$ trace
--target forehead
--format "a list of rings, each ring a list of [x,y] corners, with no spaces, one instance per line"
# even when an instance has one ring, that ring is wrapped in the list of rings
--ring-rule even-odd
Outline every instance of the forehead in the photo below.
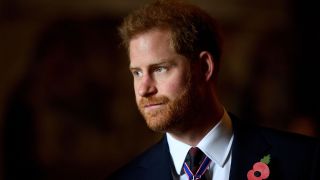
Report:
[[[136,66],[137,66],[141,63],[152,62],[157,60],[166,59],[170,59],[177,54],[174,49],[172,45],[171,34],[169,30],[163,29],[153,29],[146,32],[136,35],[129,43],[129,52],[130,64]]]
[[[149,30],[138,34],[134,36],[133,37],[129,42],[129,52],[132,48],[132,46],[136,46],[140,43],[141,46],[142,44],[142,47],[146,47],[152,45],[162,46],[160,45],[170,46],[170,48],[173,48],[173,44],[172,39],[171,32],[169,29],[165,28],[154,28]]]

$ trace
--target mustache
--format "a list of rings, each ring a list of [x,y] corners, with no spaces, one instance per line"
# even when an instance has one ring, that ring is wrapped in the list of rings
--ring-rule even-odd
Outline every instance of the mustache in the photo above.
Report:
[[[165,96],[161,96],[157,97],[151,96],[153,97],[144,98],[146,97],[141,98],[138,104],[140,108],[141,107],[145,107],[151,105],[160,104],[164,104],[168,102],[169,102],[169,98]]]

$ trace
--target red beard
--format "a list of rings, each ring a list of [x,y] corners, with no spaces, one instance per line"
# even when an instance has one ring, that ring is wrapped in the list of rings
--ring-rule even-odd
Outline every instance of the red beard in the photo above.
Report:
[[[138,103],[138,107],[146,122],[148,126],[151,130],[161,132],[165,132],[175,130],[182,125],[183,127],[183,122],[188,120],[188,118],[192,118],[194,114],[192,113],[196,112],[197,104],[195,100],[195,94],[191,88],[191,84],[190,79],[185,87],[182,92],[182,93],[173,100],[171,100],[165,96],[161,96],[143,97]],[[161,104],[162,106],[157,109],[153,109],[146,111],[144,107],[151,104]]]

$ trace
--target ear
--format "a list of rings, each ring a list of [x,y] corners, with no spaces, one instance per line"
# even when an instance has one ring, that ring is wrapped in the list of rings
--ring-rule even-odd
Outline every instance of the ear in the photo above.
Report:
[[[202,51],[200,54],[199,58],[200,58],[201,71],[204,76],[205,76],[205,80],[208,81],[212,78],[214,69],[214,61],[213,57],[210,53],[206,51]]]

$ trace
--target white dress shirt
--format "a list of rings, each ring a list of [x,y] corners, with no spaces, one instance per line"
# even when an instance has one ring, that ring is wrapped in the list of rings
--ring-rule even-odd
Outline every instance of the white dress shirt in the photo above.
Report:
[[[222,118],[205,136],[198,144],[197,147],[202,150],[204,154],[212,160],[207,171],[205,175],[207,179],[218,180],[228,180],[230,171],[231,163],[231,147],[233,139],[233,132],[232,128],[231,119],[225,109],[224,114]],[[170,152],[174,165],[174,169],[172,169],[173,180],[188,180],[187,176],[183,170],[183,164],[186,156],[191,146],[175,139],[170,133],[167,133],[167,138]]]

